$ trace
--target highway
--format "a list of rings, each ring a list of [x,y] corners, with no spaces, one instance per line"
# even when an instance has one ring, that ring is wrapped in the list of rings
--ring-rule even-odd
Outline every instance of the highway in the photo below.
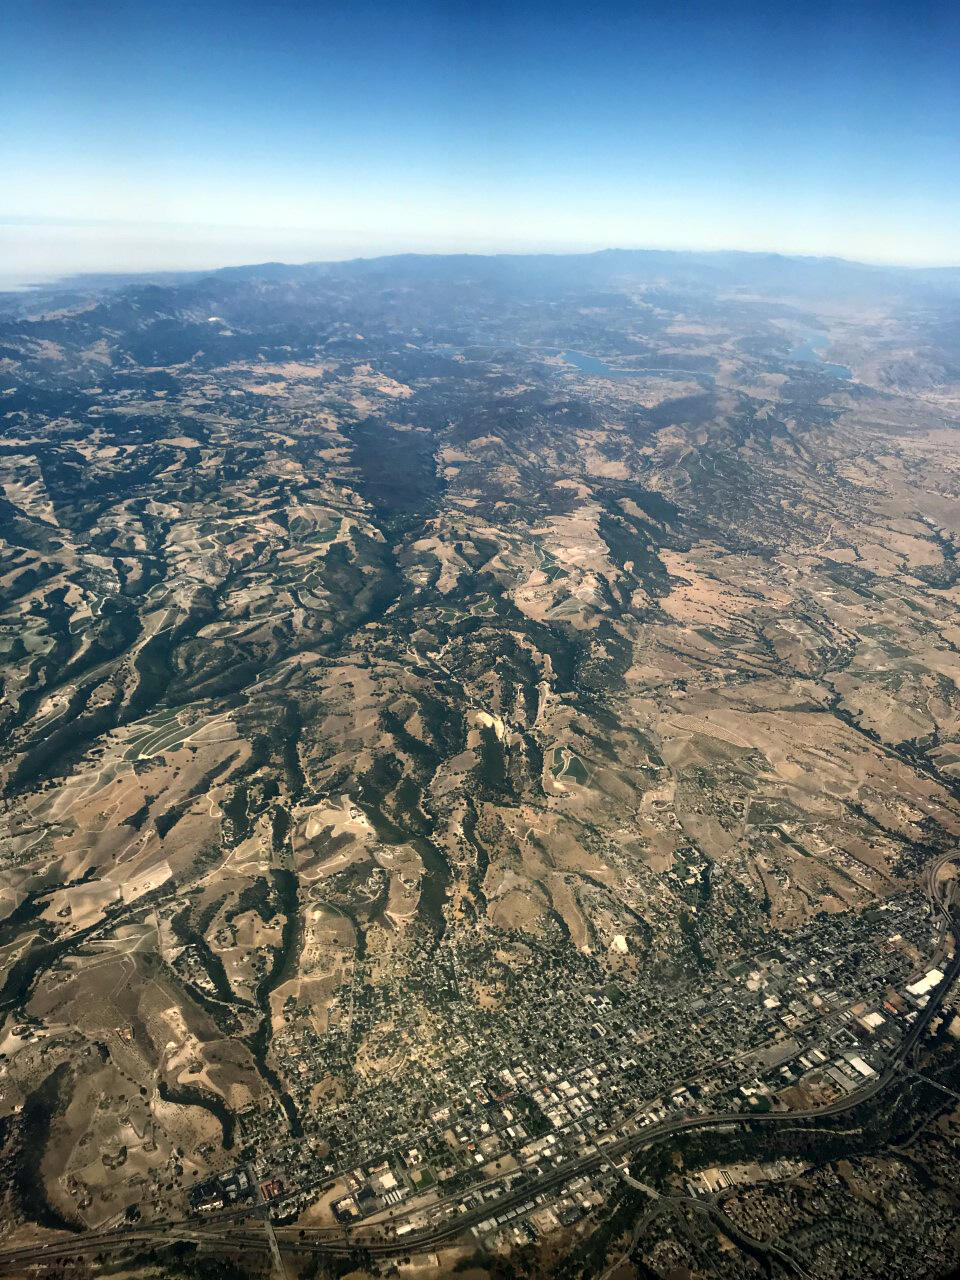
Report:
[[[302,1238],[296,1227],[268,1227],[268,1234],[229,1224],[258,1212],[243,1206],[200,1223],[196,1221],[107,1230],[62,1237],[48,1242],[0,1250],[0,1270],[67,1256],[103,1252],[136,1244],[153,1245],[190,1240],[211,1247],[270,1250],[278,1274],[282,1274],[279,1246],[331,1256],[345,1256],[360,1248],[376,1256],[390,1256],[429,1249],[459,1236],[484,1220],[510,1212],[543,1192],[557,1190],[578,1177],[594,1172],[616,1159],[691,1130],[744,1126],[791,1125],[840,1115],[873,1098],[897,1079],[916,1075],[913,1055],[932,1020],[937,1016],[951,987],[960,977],[960,924],[948,905],[953,897],[953,882],[949,882],[945,902],[936,889],[936,871],[959,855],[942,858],[924,872],[934,911],[940,911],[955,937],[954,955],[918,1017],[881,1073],[842,1099],[818,1108],[785,1112],[748,1113],[734,1112],[675,1117],[647,1126],[545,1172],[536,1181],[418,1231],[412,1231],[398,1239],[342,1233],[332,1238],[329,1229],[306,1230]]]

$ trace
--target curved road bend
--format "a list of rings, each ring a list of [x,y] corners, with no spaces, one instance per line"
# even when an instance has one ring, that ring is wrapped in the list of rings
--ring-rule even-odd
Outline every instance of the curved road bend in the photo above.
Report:
[[[283,1244],[314,1253],[343,1256],[360,1249],[381,1257],[425,1249],[453,1238],[492,1215],[499,1216],[546,1190],[553,1190],[576,1177],[596,1171],[610,1160],[687,1130],[735,1125],[785,1124],[842,1114],[873,1098],[902,1072],[911,1073],[910,1059],[926,1029],[938,1013],[950,988],[960,975],[960,924],[952,914],[949,918],[955,940],[955,954],[936,989],[885,1069],[873,1080],[846,1097],[823,1107],[798,1111],[758,1113],[733,1112],[683,1117],[648,1126],[603,1147],[602,1152],[572,1160],[549,1172],[534,1183],[400,1239],[366,1240],[360,1237],[320,1240],[307,1234],[302,1240],[296,1228],[279,1228],[278,1235]],[[249,1207],[212,1219],[208,1228],[198,1223],[166,1224],[151,1228],[107,1230],[0,1251],[0,1268],[132,1244],[179,1240],[251,1246],[262,1249],[266,1243],[261,1233],[255,1237],[239,1229],[223,1231],[226,1222],[250,1215]]]

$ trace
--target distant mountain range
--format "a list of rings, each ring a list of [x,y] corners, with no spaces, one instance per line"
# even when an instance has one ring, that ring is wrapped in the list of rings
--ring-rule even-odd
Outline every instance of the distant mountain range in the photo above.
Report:
[[[0,312],[21,315],[35,313],[38,308],[63,307],[110,290],[149,285],[174,288],[199,282],[261,281],[275,285],[286,282],[302,284],[317,278],[382,277],[385,286],[406,281],[452,282],[466,279],[507,289],[609,287],[633,283],[703,291],[754,291],[766,296],[871,301],[909,296],[960,297],[960,267],[914,267],[868,264],[839,258],[728,251],[711,252],[616,248],[581,254],[409,254],[301,264],[267,262],[200,272],[160,272],[133,274],[80,274],[22,292],[0,294]]]

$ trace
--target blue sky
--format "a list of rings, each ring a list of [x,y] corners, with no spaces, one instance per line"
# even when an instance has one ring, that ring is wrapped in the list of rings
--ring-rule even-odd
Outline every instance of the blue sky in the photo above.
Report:
[[[613,245],[769,249],[905,262],[960,263],[960,6],[953,4],[716,4],[419,3],[258,2],[126,3],[119,0],[0,0],[0,162],[7,178],[0,193],[0,266],[30,271],[212,265],[269,257],[293,260],[396,250],[589,248]]]

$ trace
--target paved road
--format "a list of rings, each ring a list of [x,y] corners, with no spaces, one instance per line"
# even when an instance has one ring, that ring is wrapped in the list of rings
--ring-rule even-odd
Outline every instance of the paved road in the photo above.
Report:
[[[286,1280],[286,1273],[281,1253],[270,1214],[270,1205],[261,1185],[258,1193],[262,1198],[262,1212],[268,1243],[272,1258],[275,1280]]]
[[[544,1191],[554,1190],[580,1176],[595,1172],[615,1158],[655,1144],[684,1131],[744,1125],[787,1125],[839,1115],[873,1098],[896,1079],[914,1072],[912,1055],[960,972],[960,924],[946,906],[947,919],[955,937],[955,953],[942,978],[885,1069],[874,1079],[846,1097],[826,1106],[800,1111],[758,1113],[733,1112],[682,1117],[647,1126],[585,1156],[566,1162],[531,1183],[475,1208],[398,1239],[349,1238],[323,1239],[323,1231],[306,1232],[302,1240],[295,1228],[271,1231],[271,1253],[275,1246],[279,1257],[279,1242],[310,1252],[342,1256],[361,1248],[381,1257],[426,1249],[454,1238],[491,1216],[501,1216]],[[77,1254],[104,1252],[129,1244],[177,1240],[195,1240],[209,1244],[225,1243],[263,1248],[264,1238],[229,1226],[229,1221],[252,1213],[248,1206],[211,1220],[208,1228],[196,1223],[93,1232],[29,1246],[0,1251],[0,1268]],[[931,888],[938,905],[942,902],[929,875]]]

